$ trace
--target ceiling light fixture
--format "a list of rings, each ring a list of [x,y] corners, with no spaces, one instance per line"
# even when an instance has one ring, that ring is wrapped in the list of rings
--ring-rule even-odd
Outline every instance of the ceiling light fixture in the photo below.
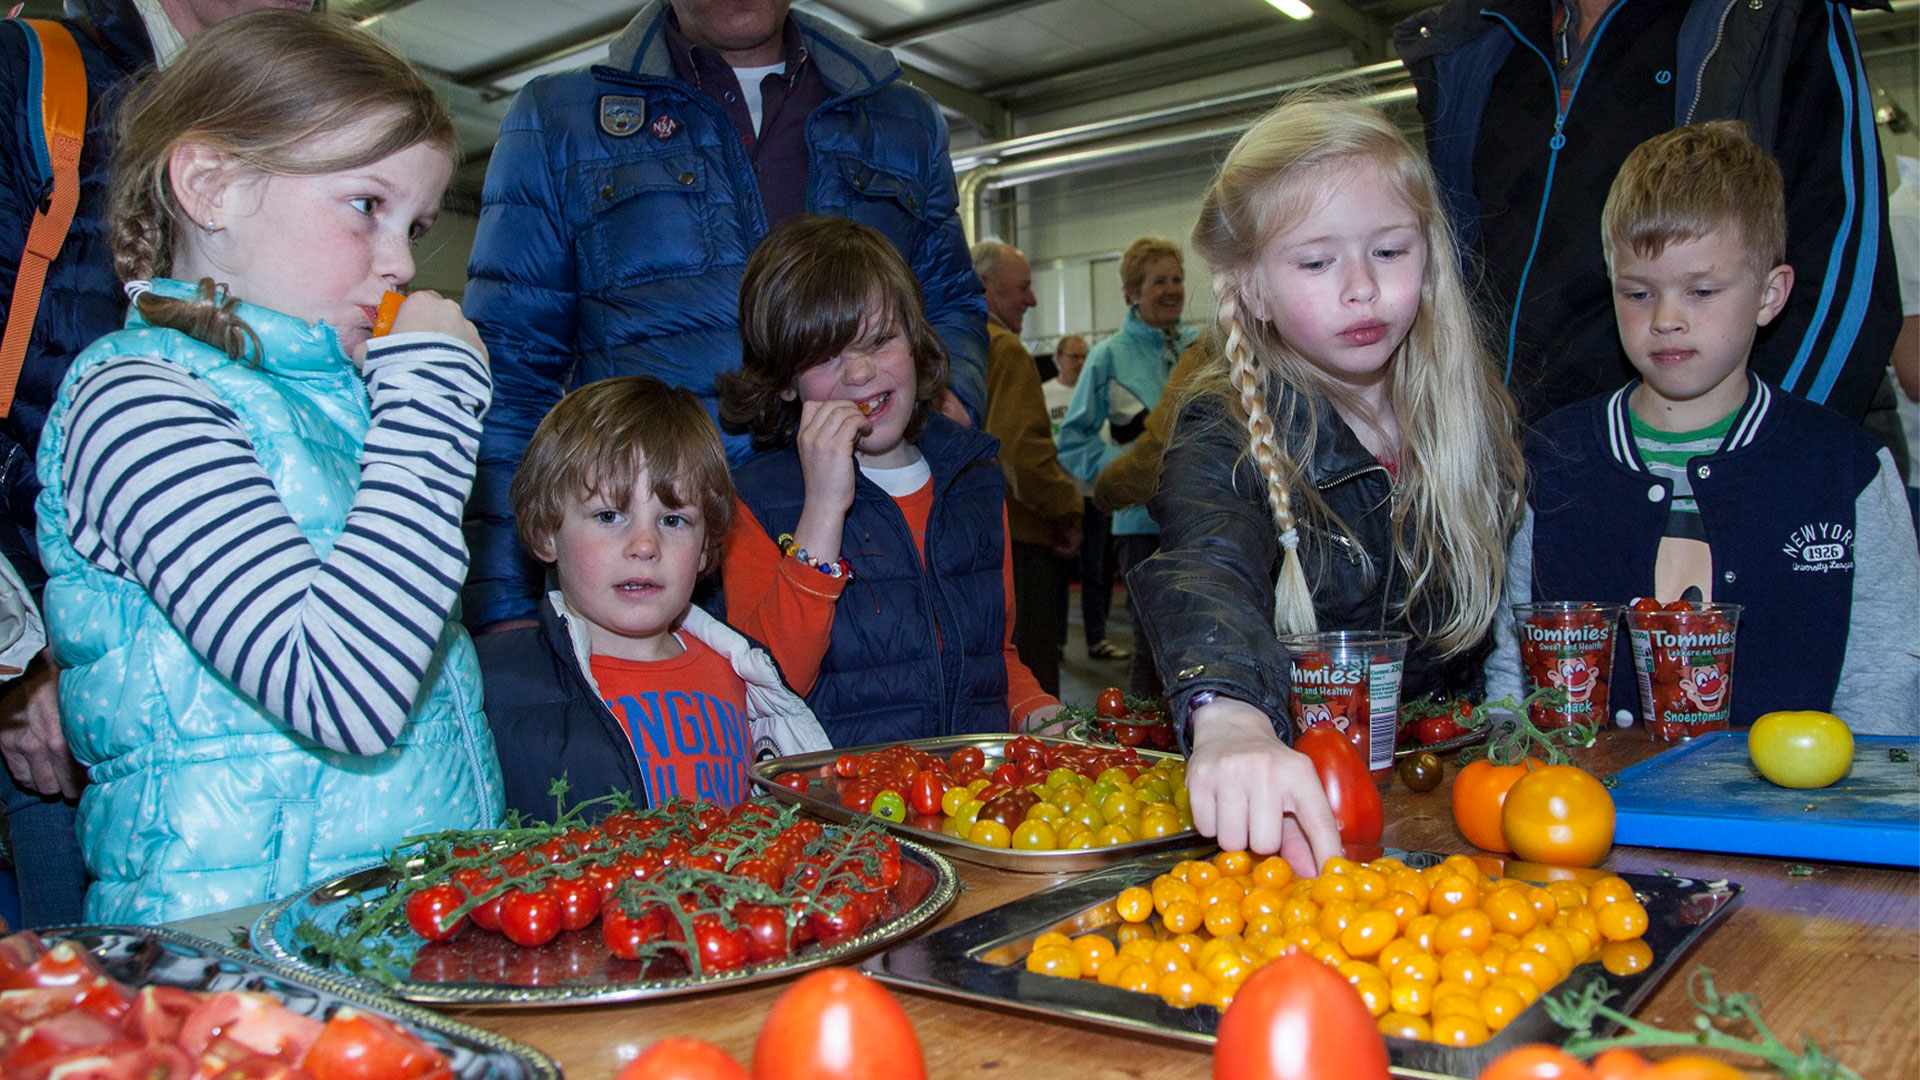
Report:
[[[1314,13],[1312,8],[1302,0],[1266,0],[1274,7],[1287,16],[1295,20],[1304,20],[1312,18]]]

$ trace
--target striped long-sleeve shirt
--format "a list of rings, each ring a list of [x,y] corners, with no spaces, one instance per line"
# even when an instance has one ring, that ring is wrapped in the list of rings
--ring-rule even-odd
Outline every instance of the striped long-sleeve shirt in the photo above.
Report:
[[[105,571],[136,581],[212,667],[302,735],[338,751],[378,754],[398,737],[455,603],[467,566],[460,515],[474,472],[480,422],[492,392],[488,368],[475,352],[443,335],[415,333],[375,340],[363,367],[371,409],[358,489],[331,552],[323,557],[302,533],[256,457],[240,418],[187,371],[160,359],[128,358],[98,367],[75,388],[63,472],[70,540],[81,557]]]

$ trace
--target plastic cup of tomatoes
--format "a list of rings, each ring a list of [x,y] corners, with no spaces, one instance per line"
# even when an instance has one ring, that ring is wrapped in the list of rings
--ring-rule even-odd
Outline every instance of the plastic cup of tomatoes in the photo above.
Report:
[[[1536,699],[1529,708],[1531,722],[1543,730],[1582,724],[1604,726],[1609,718],[1609,696],[1618,622],[1624,605],[1569,601],[1544,601],[1512,605],[1521,663],[1528,693],[1549,687],[1564,690],[1564,700],[1558,704]]]
[[[1398,707],[1409,634],[1365,631],[1331,631],[1283,636],[1280,642],[1289,654],[1291,677],[1290,713],[1296,733],[1315,726],[1328,726],[1343,733],[1367,758],[1369,770],[1379,777],[1391,771],[1398,727]]]
[[[1732,699],[1732,673],[1740,604],[1675,601],[1663,604],[1651,599],[1640,599],[1630,606],[1626,615],[1642,709],[1651,737],[1657,741],[1683,741],[1704,733],[1729,730]]]

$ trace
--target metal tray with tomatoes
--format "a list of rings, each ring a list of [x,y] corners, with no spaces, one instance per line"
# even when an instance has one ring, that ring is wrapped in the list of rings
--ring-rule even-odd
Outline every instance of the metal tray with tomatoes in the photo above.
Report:
[[[911,800],[920,796],[904,792],[902,821],[883,818],[871,807],[859,806],[874,793],[856,792],[854,807],[844,801],[854,783],[865,783],[865,778],[838,775],[844,761],[904,748],[948,760],[951,768],[957,755],[977,755],[977,764],[970,759],[962,771],[993,774],[1039,747],[1042,753],[1111,760],[1117,754],[1140,764],[1183,761],[1180,755],[1129,747],[1096,746],[1065,739],[1004,734],[975,734],[879,744],[770,759],[751,766],[749,777],[776,796],[830,820],[845,822],[880,820],[893,832],[958,859],[1009,871],[1054,874],[1082,872],[1174,847],[1192,846],[1200,837],[1188,826],[1163,835],[1082,849],[1028,850],[985,846],[941,831],[942,815],[918,810]],[[1020,790],[1022,783],[1003,785],[1010,790]]]
[[[346,1008],[383,1019],[445,1059],[426,1076],[467,1080],[559,1080],[563,1073],[549,1057],[532,1048],[318,972],[299,971],[205,939],[161,928],[126,926],[84,926],[50,930],[41,935],[49,947],[65,942],[80,947],[110,980],[142,992],[133,1009],[169,1014],[180,1034],[163,1046],[152,1042],[168,1023],[133,1018],[150,1042],[142,1048],[116,1043],[73,1076],[159,1076],[180,1044],[194,1041],[189,1029],[231,1008],[253,1018],[253,1045],[268,1037],[278,1043],[291,1020],[271,1009],[251,1008],[242,994],[267,994],[294,1016],[324,1022]],[[343,1013],[339,1032],[315,1044],[300,1075],[322,1080],[365,1075],[350,1068],[331,1071],[315,1058],[321,1044],[328,1046],[328,1062],[392,1060],[394,1053],[406,1057],[392,1075],[421,1075],[408,1069],[417,1060],[390,1030],[362,1019],[348,1023]],[[32,1005],[28,990],[5,995],[14,1006]],[[206,1053],[218,1052],[222,1036],[203,1037]],[[169,999],[153,995],[162,989],[199,994],[200,1002],[182,993]],[[21,982],[0,970],[7,986]],[[69,1035],[82,1029],[69,1024],[60,1029]]]
[[[704,803],[615,813],[590,826],[577,819],[423,838],[384,863],[315,886],[271,906],[251,928],[255,948],[295,969],[376,982],[392,996],[426,1004],[511,1007],[569,1005],[648,999],[739,986],[848,960],[911,933],[934,918],[955,899],[959,887],[951,864],[936,853],[873,828],[823,826],[791,809],[755,800],[728,810]]]
[[[863,968],[883,981],[954,997],[1033,1012],[1071,1023],[1092,1023],[1211,1046],[1223,1011],[1211,1005],[1175,1006],[1160,997],[1090,981],[1032,972],[1024,965],[1037,937],[1053,931],[1074,937],[1118,927],[1115,897],[1126,887],[1146,884],[1184,860],[1208,857],[1219,850],[1210,845],[1152,855],[1092,872],[906,942],[867,960]],[[1490,1039],[1471,1048],[1386,1036],[1393,1075],[1424,1080],[1470,1079],[1506,1050],[1527,1043],[1561,1044],[1572,1034],[1549,1016],[1544,1000],[1600,982],[1612,993],[1607,1003],[1629,1015],[1732,904],[1742,886],[1722,881],[1705,883],[1677,877],[1624,874],[1649,915],[1643,939],[1652,951],[1652,961],[1633,974],[1616,975],[1597,961],[1582,963]],[[1532,881],[1544,867],[1479,858],[1493,871]],[[1415,868],[1435,865],[1443,855],[1387,849],[1386,853]],[[1593,1034],[1604,1037],[1614,1029],[1600,1019]]]

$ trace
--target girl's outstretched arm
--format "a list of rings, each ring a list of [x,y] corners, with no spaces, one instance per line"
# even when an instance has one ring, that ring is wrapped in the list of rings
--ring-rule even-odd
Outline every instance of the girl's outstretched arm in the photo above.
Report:
[[[1326,860],[1343,852],[1338,827],[1312,762],[1280,741],[1267,715],[1248,703],[1220,696],[1194,710],[1192,717],[1193,742],[1186,779],[1195,826],[1202,835],[1214,837],[1224,850],[1250,850],[1264,855],[1278,851],[1301,876],[1315,876]]]
[[[364,369],[372,420],[360,462],[360,479],[341,534],[324,556],[304,536],[257,458],[242,420],[184,369],[158,359],[132,358],[104,365],[87,375],[75,392],[63,471],[70,539],[82,557],[105,571],[139,582],[200,655],[245,693],[300,734],[333,749],[367,756],[381,752],[398,737],[444,633],[467,568],[460,515],[473,478],[480,423],[491,393],[488,369],[476,349],[443,334],[415,332],[377,339],[368,350]]]

